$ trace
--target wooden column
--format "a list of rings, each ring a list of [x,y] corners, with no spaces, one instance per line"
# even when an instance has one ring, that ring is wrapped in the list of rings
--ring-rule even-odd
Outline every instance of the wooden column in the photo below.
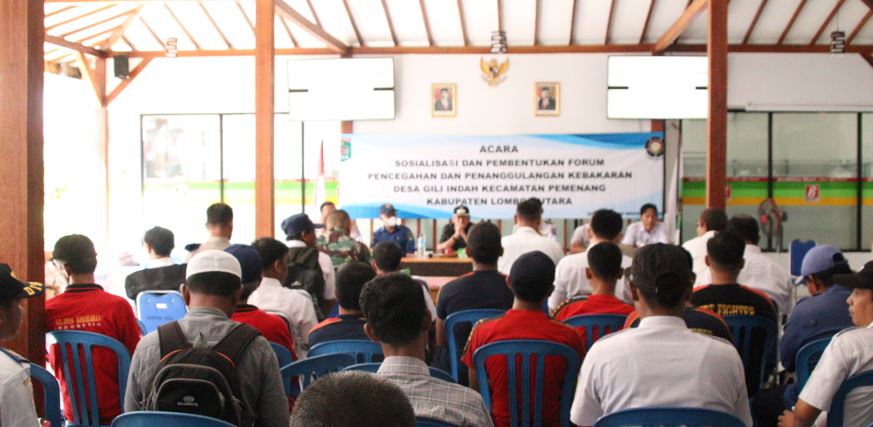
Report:
[[[0,198],[5,208],[0,218],[0,261],[11,265],[18,277],[25,280],[42,282],[44,277],[43,218],[44,195],[43,180],[43,82],[44,0],[17,0],[0,2],[0,98],[3,104],[0,110],[0,158],[4,164],[0,171]],[[45,365],[45,339],[44,298],[36,298],[22,304],[25,310],[23,324],[16,338],[0,344],[22,354],[34,362]]]
[[[255,202],[256,236],[273,236],[274,232],[274,93],[274,66],[275,62],[274,33],[274,0],[256,0],[255,86],[256,152]]]
[[[709,66],[709,101],[707,127],[708,142],[706,160],[706,207],[711,208],[719,208],[724,209],[726,205],[726,179],[727,107],[728,43],[727,32],[728,0],[710,0],[708,11],[708,26],[707,51]]]

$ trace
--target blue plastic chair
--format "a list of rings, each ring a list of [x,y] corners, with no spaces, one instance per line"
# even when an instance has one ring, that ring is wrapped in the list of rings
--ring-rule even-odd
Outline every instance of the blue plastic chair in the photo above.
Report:
[[[594,342],[598,339],[610,333],[621,330],[627,318],[627,315],[613,314],[592,314],[586,315],[573,316],[563,321],[563,323],[576,328],[584,328],[586,340],[585,345],[586,351],[590,350]]]
[[[733,343],[740,355],[746,373],[751,369],[756,369],[757,386],[753,388],[749,383],[747,387],[751,390],[760,389],[767,377],[767,367],[775,365],[775,355],[777,335],[777,326],[775,322],[761,316],[723,316],[730,330],[733,338]],[[753,332],[762,329],[765,333],[764,353],[761,358],[760,366],[752,367]]]
[[[630,425],[643,427],[654,426],[662,426],[666,427],[679,426],[695,427],[704,426],[731,427],[745,427],[744,423],[734,415],[714,410],[695,408],[667,407],[660,408],[639,408],[620,411],[604,416],[595,422],[594,427],[621,427]]]
[[[30,364],[30,372],[31,378],[40,384],[43,390],[43,398],[45,419],[51,422],[51,426],[62,426],[63,416],[61,412],[60,391],[58,382],[50,372],[41,366]]]
[[[183,318],[187,312],[187,308],[181,294],[176,291],[144,291],[137,295],[136,301],[137,313],[137,318],[144,324],[147,334],[157,329],[160,325]]]
[[[292,353],[285,347],[277,343],[270,341],[270,344],[277,358],[278,362],[280,368],[286,366],[294,361]],[[286,387],[285,390],[286,395],[291,395],[292,391],[289,387],[291,386],[289,383],[283,382],[283,385]]]
[[[489,357],[504,357],[507,361],[507,375],[511,421],[510,426],[542,426],[543,393],[545,372],[545,360],[547,356],[555,356],[563,358],[567,368],[561,390],[560,413],[561,427],[568,427],[570,422],[570,408],[574,395],[581,359],[577,353],[569,347],[552,342],[532,340],[510,340],[494,342],[481,347],[473,354],[473,362],[476,367],[480,393],[489,411],[493,408],[487,369],[484,364]],[[517,357],[521,358],[521,395],[519,399],[517,379]],[[534,392],[534,408],[530,408],[529,403]],[[521,407],[521,420],[519,420],[519,401],[525,402]],[[531,373],[534,373],[535,385],[531,385]],[[532,357],[534,366],[532,371]]]
[[[73,418],[71,426],[99,426],[100,419],[97,403],[97,393],[95,387],[86,385],[96,385],[92,354],[93,347],[102,347],[110,350],[114,353],[117,360],[118,376],[119,402],[123,402],[131,359],[128,349],[120,342],[107,336],[91,332],[77,331],[51,331],[46,334],[59,346],[63,376],[66,381]],[[80,353],[84,356],[84,360],[80,357]]]
[[[844,381],[833,397],[831,405],[827,415],[827,427],[842,427],[844,424],[845,410],[845,404],[847,396],[853,389],[860,387],[873,386],[873,371],[866,371],[851,377]]]
[[[328,354],[343,353],[351,355],[355,361],[354,363],[363,363],[380,362],[383,357],[382,349],[379,343],[368,340],[336,340],[320,343],[314,346],[309,350],[308,357],[317,356]]]
[[[808,343],[800,348],[795,357],[796,377],[797,389],[801,391],[821,357],[824,351],[833,337],[826,337]]]
[[[416,418],[416,427],[458,427],[458,426],[440,421],[426,418]]]
[[[147,335],[147,331],[146,327],[142,321],[138,320],[137,321],[140,331],[141,336],[143,336]]]
[[[459,374],[459,361],[460,357],[455,334],[455,329],[458,325],[465,324],[469,324],[473,325],[479,321],[485,319],[500,316],[504,314],[506,310],[498,309],[474,309],[472,310],[464,310],[453,313],[446,318],[444,324],[446,335],[446,339],[448,346],[450,365],[450,372],[456,383],[460,381]]]
[[[804,240],[794,239],[790,244],[789,250],[790,256],[790,274],[796,277],[801,275],[801,268],[803,259],[807,252],[816,246],[816,242],[813,240]]]
[[[381,365],[381,363],[362,363],[349,366],[342,370],[347,371],[361,371],[373,373],[377,372]],[[436,378],[453,383],[456,383],[453,377],[448,373],[440,369],[429,366],[430,376]]]
[[[282,381],[288,397],[297,396],[314,380],[323,375],[340,371],[346,367],[354,364],[354,359],[352,355],[344,353],[336,353],[310,357],[296,361],[281,368]],[[295,377],[299,377],[299,387],[292,387],[292,381]]]
[[[114,419],[111,425],[113,427],[151,427],[161,425],[175,425],[189,427],[233,427],[233,425],[222,420],[199,415],[183,413],[155,411],[139,411],[122,414]]]

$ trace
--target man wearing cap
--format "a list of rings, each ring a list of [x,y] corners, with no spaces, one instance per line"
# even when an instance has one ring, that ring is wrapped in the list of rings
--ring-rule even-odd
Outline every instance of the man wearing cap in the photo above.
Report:
[[[571,410],[571,421],[578,426],[591,426],[601,417],[621,410],[645,407],[685,407],[711,409],[733,414],[748,426],[752,425],[741,359],[731,343],[721,339],[695,333],[688,329],[682,316],[691,293],[693,276],[681,247],[658,243],[643,247],[636,254],[628,277],[635,306],[642,319],[638,328],[613,333],[599,339],[589,351],[582,365]]]
[[[407,254],[414,253],[416,249],[415,244],[415,237],[409,228],[402,224],[399,218],[397,218],[395,208],[389,202],[380,207],[380,216],[383,226],[378,229],[374,232],[371,247],[375,247],[379,243],[386,241],[391,241],[395,243]]]
[[[229,253],[216,250],[206,250],[195,255],[188,264],[186,282],[181,288],[182,295],[190,311],[178,323],[185,337],[195,346],[214,346],[239,325],[230,318],[240,301],[242,272],[239,261]],[[288,404],[281,381],[278,363],[272,348],[264,337],[258,336],[244,349],[235,364],[240,384],[240,399],[248,420],[255,426],[280,426],[285,427],[289,425]],[[125,412],[143,410],[143,402],[150,390],[158,369],[161,357],[160,338],[158,332],[152,332],[143,338],[132,359],[125,397]]]
[[[9,350],[0,348],[0,414],[0,426],[37,426],[38,422],[33,399],[33,389],[29,370],[30,362]],[[0,263],[0,340],[10,340],[16,336],[22,324],[22,310],[19,304],[20,300],[39,296],[43,294],[44,288],[42,284],[22,282],[16,278],[9,265]]]
[[[224,203],[214,203],[207,208],[207,215],[206,228],[210,236],[206,241],[199,245],[192,245],[186,246],[186,250],[190,247],[194,248],[189,254],[189,259],[197,253],[206,250],[222,250],[229,246],[233,231],[233,211],[231,207]]]
[[[305,265],[319,268],[323,276],[324,286],[322,295],[314,295],[320,302],[322,314],[328,313],[336,301],[335,286],[335,272],[330,256],[317,250],[317,240],[316,229],[324,228],[322,224],[315,225],[304,212],[290,216],[283,221],[281,226],[286,235],[287,245],[289,249],[288,260],[298,260]],[[317,263],[312,262],[313,257],[317,257]],[[303,335],[308,331],[302,331]]]
[[[295,352],[295,346],[290,334],[288,324],[285,320],[277,315],[268,313],[248,303],[249,296],[259,287],[262,279],[262,260],[257,250],[251,246],[234,244],[224,250],[234,256],[240,264],[241,268],[242,291],[240,295],[240,301],[233,313],[231,320],[249,325],[261,332],[262,336],[269,341],[280,345],[290,351],[293,360],[297,359]]]
[[[104,335],[119,341],[132,353],[140,339],[140,331],[137,320],[127,300],[104,291],[102,287],[96,284],[94,274],[97,264],[97,255],[91,240],[85,236],[75,234],[62,237],[55,243],[53,251],[53,262],[70,284],[63,293],[47,301],[45,305],[47,331],[68,330],[91,332]],[[95,369],[95,380],[97,384],[98,407],[101,424],[108,424],[121,413],[122,402],[119,402],[117,361],[113,353],[103,350],[93,352],[94,367],[113,367]],[[49,354],[49,360],[58,378],[64,400],[65,418],[72,421],[73,416],[66,379],[64,377],[60,349],[53,345]]]
[[[454,210],[451,222],[443,227],[437,250],[448,255],[456,255],[458,251],[466,247],[468,243],[468,235],[471,225],[469,209],[463,205],[459,205]]]
[[[859,374],[873,370],[873,322],[873,262],[868,262],[861,271],[855,274],[835,275],[833,280],[843,286],[853,290],[847,301],[850,315],[856,328],[847,329],[835,335],[826,349],[803,389],[793,412],[787,410],[779,420],[779,427],[800,427],[825,425],[825,416],[819,416],[830,408],[834,395],[846,379]],[[870,388],[857,388],[848,394],[845,401],[843,426],[864,426],[873,421],[873,405],[869,405],[872,398]]]
[[[477,349],[492,342],[519,339],[548,341],[569,346],[583,359],[585,351],[580,337],[573,328],[551,319],[543,312],[542,307],[553,288],[555,265],[549,256],[539,251],[524,253],[513,263],[508,280],[514,296],[513,306],[504,315],[478,322],[472,330],[462,361],[469,369],[468,377],[471,388],[479,390],[477,372],[473,363],[473,356]],[[562,383],[565,375],[574,375],[574,372],[567,372],[564,363],[556,360],[546,360],[543,387],[542,425],[560,425],[560,404]],[[492,417],[496,426],[508,426],[511,420],[507,386],[507,369],[505,360],[494,360],[488,363],[489,383],[492,399]]]
[[[564,253],[562,247],[548,235],[541,234],[539,230],[542,224],[542,204],[538,199],[532,198],[520,202],[517,206],[514,220],[516,229],[512,235],[503,237],[501,242],[504,252],[498,261],[498,270],[505,274],[509,273],[514,262],[523,254],[534,251],[539,251],[545,254],[556,264],[560,261]]]

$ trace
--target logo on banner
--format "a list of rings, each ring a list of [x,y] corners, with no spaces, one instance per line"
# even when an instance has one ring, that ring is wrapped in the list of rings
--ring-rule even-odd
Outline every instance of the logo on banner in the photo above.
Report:
[[[820,202],[820,186],[817,184],[807,184],[805,192],[805,200],[808,202]]]
[[[663,140],[659,137],[652,137],[647,140],[645,145],[646,151],[650,156],[655,157],[659,157],[663,155],[665,151],[665,144]]]
[[[341,161],[348,161],[351,157],[351,140],[347,138],[343,138],[341,141],[340,153],[341,157]]]

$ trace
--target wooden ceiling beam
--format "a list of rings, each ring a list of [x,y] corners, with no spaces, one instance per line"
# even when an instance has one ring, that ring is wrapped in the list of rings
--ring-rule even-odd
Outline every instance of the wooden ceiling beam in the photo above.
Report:
[[[433,46],[434,42],[431,31],[426,10],[424,3],[424,0],[419,0],[419,4],[421,13],[422,20],[424,25],[428,43],[428,46]]]
[[[308,7],[314,19],[315,24],[320,27],[323,27],[319,17],[316,11],[312,2],[312,0],[306,0],[308,5]]]
[[[873,67],[873,54],[869,53],[867,54],[860,54],[863,59],[872,67]]]
[[[142,15],[138,18],[147,30],[153,37],[158,44],[164,49],[166,49],[166,46],[164,42],[157,34],[147,22]]]
[[[228,49],[233,49],[233,46],[227,37],[217,24],[216,22],[205,6],[204,1],[198,1],[198,4],[210,23],[220,36],[227,46]]]
[[[74,9],[78,6],[75,5],[70,5],[72,6],[65,6],[58,9],[45,15],[45,19],[50,17],[64,12],[69,10]]]
[[[575,40],[575,32],[576,16],[576,12],[578,8],[578,4],[579,0],[573,0],[571,9],[570,18],[570,30],[569,35],[568,46],[574,44]]]
[[[131,51],[134,51],[139,50],[136,47],[126,36],[122,35],[122,37],[121,37],[124,43],[128,45],[131,49]]]
[[[465,47],[469,45],[469,39],[467,34],[466,27],[465,19],[463,11],[462,0],[457,0],[457,6],[462,34],[463,43]]]
[[[182,22],[177,15],[173,12],[168,3],[164,3],[164,7],[172,18],[178,25],[186,36],[190,40],[197,50],[202,50],[201,46]]]
[[[45,28],[46,32],[67,24],[71,23],[76,21],[106,10],[112,8],[116,6],[115,4],[110,4],[90,11],[48,26]]]
[[[345,54],[349,49],[349,47],[328,33],[321,27],[314,24],[295,10],[283,0],[275,0],[276,6],[278,12],[322,42],[326,44],[329,49],[341,54]]]
[[[681,35],[688,27],[695,18],[706,9],[709,0],[694,0],[685,10],[673,24],[656,42],[653,47],[653,54],[660,54],[676,42]]]
[[[97,75],[98,71],[92,68],[86,56],[82,52],[78,52],[76,57],[79,64],[81,73],[92,85],[97,101],[101,107],[106,105],[105,82],[101,82]],[[105,61],[103,65],[105,66]]]
[[[839,11],[845,2],[845,0],[838,0],[832,9],[811,40],[809,44],[814,45],[825,31],[827,27]]]
[[[350,23],[352,27],[357,41],[359,46],[365,46],[365,44],[357,25],[350,7],[347,0],[343,0],[343,4],[347,14]]]
[[[535,10],[534,19],[534,46],[539,45],[539,23],[541,16],[541,4],[540,0],[535,0],[535,4],[534,6]]]
[[[784,29],[777,42],[777,45],[782,45],[793,25],[796,20],[807,2],[807,0],[801,0],[795,10],[787,24]]]
[[[177,57],[242,57],[255,55],[255,49],[225,49],[223,50],[182,51],[178,51]],[[283,55],[335,55],[338,53],[330,48],[276,48],[274,53],[278,56]],[[165,51],[134,51],[136,52],[123,53],[131,58],[162,58],[166,56]]]
[[[768,0],[761,0],[761,2],[750,24],[750,25],[745,34],[742,44],[748,44],[751,36],[757,24],[762,13],[768,2]]]
[[[137,8],[132,11],[121,25],[116,29],[103,46],[103,50],[109,50],[114,43],[122,37],[132,23],[140,13],[144,5],[140,4]]]
[[[649,26],[654,8],[655,0],[650,0],[650,2],[643,28],[640,36],[639,43],[642,44],[644,43],[648,32]]]
[[[254,35],[256,35],[256,29],[254,24],[247,14],[245,10],[241,4],[240,0],[236,0],[235,3],[236,4],[238,9],[242,16]]]
[[[871,8],[859,22],[850,34],[846,40],[846,46],[850,45],[856,37],[865,26],[869,20],[873,17],[873,8]]]
[[[91,46],[99,49],[102,45],[104,41],[108,39],[108,36],[99,40],[101,41],[97,42],[85,43],[87,41],[91,41],[98,38],[102,36],[111,34],[115,29],[112,28],[102,31],[72,40],[75,42],[86,46],[91,45]]]
[[[93,28],[98,26],[129,15],[134,10],[127,10],[127,11],[112,16],[89,24],[83,27],[78,28],[58,35],[60,37],[65,38],[71,35],[86,31]]]
[[[299,46],[299,45],[296,39],[291,31],[289,26],[285,18],[281,16],[277,16],[280,21],[287,35],[291,41],[293,46],[295,48]]]
[[[146,67],[150,62],[152,58],[143,58],[141,62],[131,70],[129,77],[121,81],[106,97],[105,106],[111,104],[133,81]]]
[[[503,7],[502,0],[497,0],[496,3],[497,9],[498,31],[504,31],[503,20]]]
[[[604,45],[609,45],[610,43],[612,27],[613,20],[616,0],[610,0],[609,10],[608,15],[607,23],[604,40]]]
[[[382,9],[387,22],[392,40],[395,47],[399,46],[398,38],[397,38],[391,15],[386,0],[381,0]]]
[[[46,34],[45,37],[45,42],[58,46],[99,57],[107,57],[107,52],[95,48],[82,45],[78,43],[72,42],[62,38]]]

